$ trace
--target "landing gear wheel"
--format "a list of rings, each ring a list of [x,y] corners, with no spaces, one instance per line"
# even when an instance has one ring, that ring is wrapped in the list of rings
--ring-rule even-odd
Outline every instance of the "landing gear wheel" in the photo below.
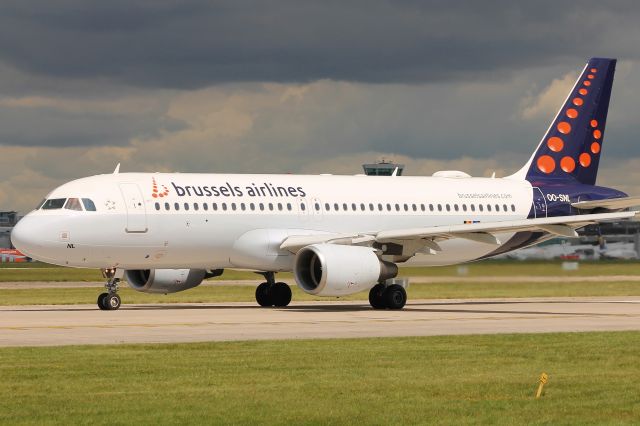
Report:
[[[120,296],[116,293],[112,293],[114,294],[108,294],[106,298],[104,299],[104,303],[106,307],[107,310],[118,310],[121,305],[121,300]]]
[[[287,306],[290,302],[292,298],[292,292],[290,288],[287,284],[282,282],[277,282],[279,283],[274,284],[271,290],[272,301],[274,306],[279,307],[283,307]]]
[[[265,307],[273,306],[272,296],[272,292],[270,287],[268,283],[264,282],[259,285],[256,289],[255,296],[257,302],[260,306]]]
[[[402,286],[395,284],[386,288],[384,292],[384,298],[386,305],[387,309],[397,310],[401,309],[405,306],[407,299],[406,291]]]
[[[105,300],[108,295],[108,293],[102,293],[98,296],[97,303],[97,304],[100,310],[106,310],[108,309],[106,305]]]
[[[371,306],[375,309],[386,309],[386,304],[384,298],[384,294],[386,287],[384,284],[378,284],[370,289],[369,296],[369,302]]]

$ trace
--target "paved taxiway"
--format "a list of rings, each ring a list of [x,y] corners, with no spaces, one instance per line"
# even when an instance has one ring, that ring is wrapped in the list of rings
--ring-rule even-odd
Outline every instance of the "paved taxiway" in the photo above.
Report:
[[[628,330],[640,330],[640,297],[611,298],[556,298],[452,300],[413,300],[401,311],[374,311],[364,302],[293,302],[290,307],[279,309],[257,308],[254,303],[125,305],[118,311],[100,311],[93,305],[37,306],[12,306],[0,307],[0,346],[40,346],[49,345],[216,341],[272,339],[369,337],[380,336],[416,336],[458,334]]]

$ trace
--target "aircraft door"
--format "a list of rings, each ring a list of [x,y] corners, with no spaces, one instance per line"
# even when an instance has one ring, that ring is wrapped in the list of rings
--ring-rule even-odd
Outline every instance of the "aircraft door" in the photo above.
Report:
[[[133,183],[123,183],[119,185],[125,203],[127,218],[127,222],[125,230],[128,233],[143,233],[148,231],[147,222],[146,211],[143,196],[137,184]]]
[[[545,197],[541,190],[537,187],[533,187],[533,203],[535,215],[536,218],[540,218],[547,217],[547,206]]]

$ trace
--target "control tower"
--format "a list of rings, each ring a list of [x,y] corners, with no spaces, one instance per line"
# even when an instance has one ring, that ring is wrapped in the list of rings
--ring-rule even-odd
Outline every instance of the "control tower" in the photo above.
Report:
[[[385,159],[380,160],[382,161],[370,164],[363,164],[364,173],[368,176],[391,176],[397,168],[396,176],[401,176],[403,172],[405,166],[402,164],[396,164],[392,162]]]

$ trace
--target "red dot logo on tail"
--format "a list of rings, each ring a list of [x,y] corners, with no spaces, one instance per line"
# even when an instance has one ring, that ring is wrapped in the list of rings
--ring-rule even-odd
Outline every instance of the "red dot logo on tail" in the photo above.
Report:
[[[158,191],[158,186],[156,181],[155,178],[152,178],[152,197],[155,198],[162,198],[168,195],[169,194],[169,190],[165,185],[161,185],[162,189],[162,191]]]

